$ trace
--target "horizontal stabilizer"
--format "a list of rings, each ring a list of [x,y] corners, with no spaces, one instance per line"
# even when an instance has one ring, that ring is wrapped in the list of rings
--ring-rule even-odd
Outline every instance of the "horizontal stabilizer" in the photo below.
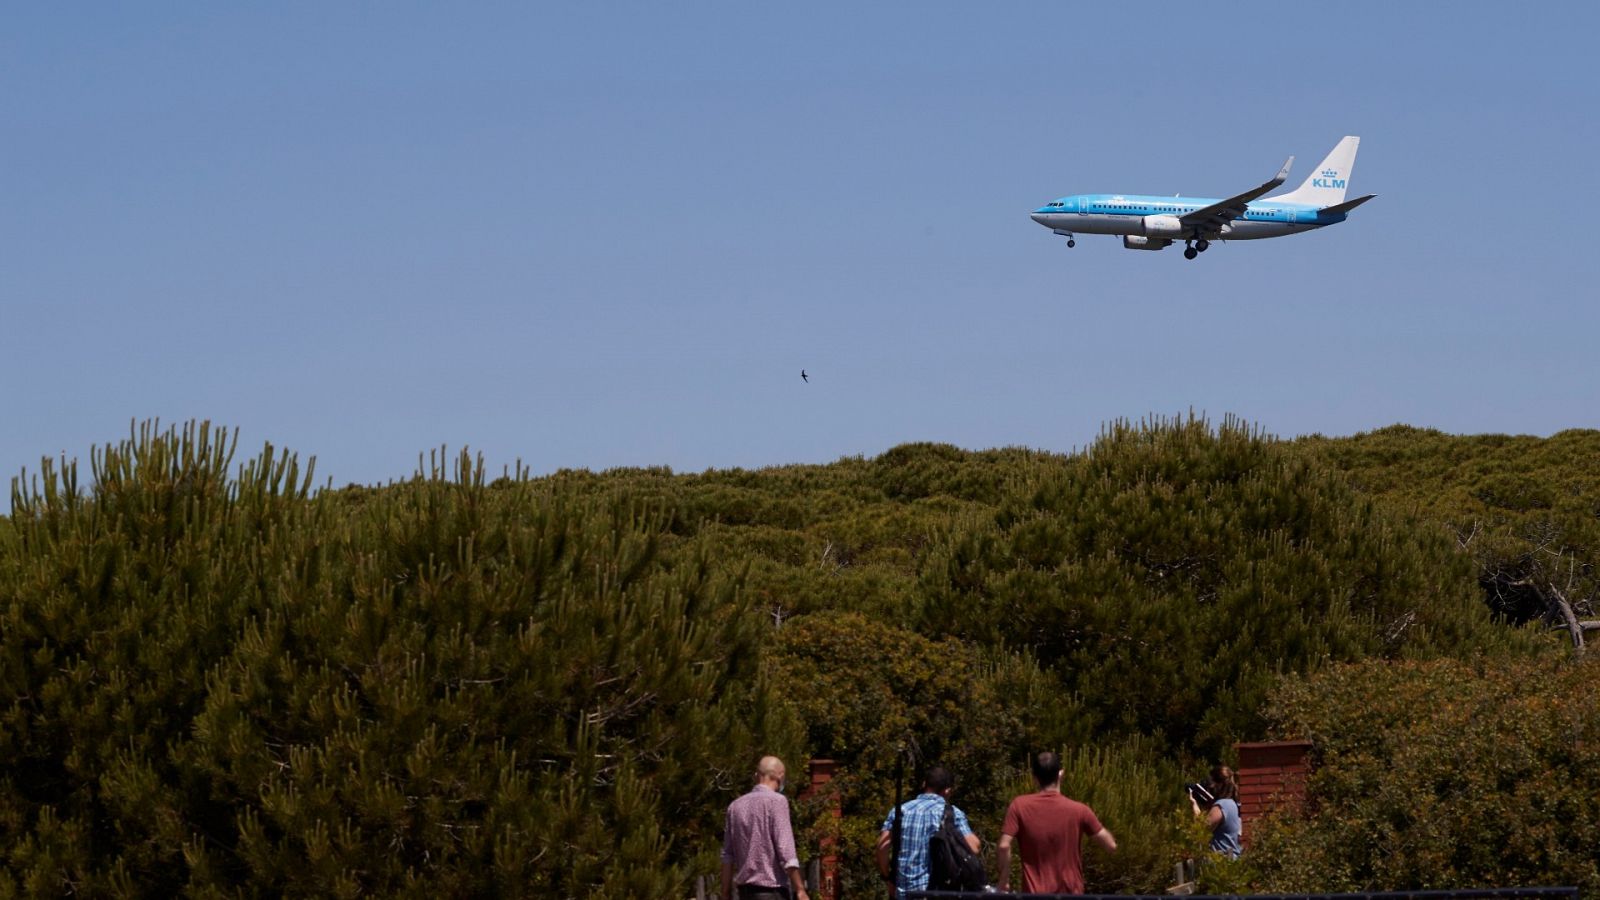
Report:
[[[1376,194],[1369,194],[1341,203],[1323,208],[1321,211],[1328,213],[1346,213],[1350,211],[1376,196]]]

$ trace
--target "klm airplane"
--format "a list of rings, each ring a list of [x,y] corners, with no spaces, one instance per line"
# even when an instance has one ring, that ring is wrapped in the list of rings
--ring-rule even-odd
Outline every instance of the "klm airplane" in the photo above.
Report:
[[[1215,240],[1252,240],[1302,233],[1344,221],[1350,211],[1377,195],[1371,193],[1346,202],[1344,198],[1360,140],[1358,136],[1346,136],[1295,191],[1258,200],[1285,182],[1294,159],[1292,155],[1273,179],[1255,188],[1225,200],[1135,195],[1086,194],[1063,197],[1031,213],[1032,220],[1067,238],[1067,247],[1074,247],[1076,233],[1121,235],[1125,249],[1158,251],[1181,239],[1185,243],[1184,257],[1192,260]]]

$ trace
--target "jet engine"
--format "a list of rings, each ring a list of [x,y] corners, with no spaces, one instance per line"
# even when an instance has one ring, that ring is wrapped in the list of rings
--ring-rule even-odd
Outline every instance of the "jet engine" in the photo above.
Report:
[[[1177,216],[1169,215],[1150,215],[1142,218],[1143,234],[1151,236],[1182,236],[1184,229],[1183,224]]]
[[[1170,245],[1172,241],[1168,239],[1152,238],[1143,236],[1125,235],[1123,239],[1124,248],[1132,250],[1160,250]]]

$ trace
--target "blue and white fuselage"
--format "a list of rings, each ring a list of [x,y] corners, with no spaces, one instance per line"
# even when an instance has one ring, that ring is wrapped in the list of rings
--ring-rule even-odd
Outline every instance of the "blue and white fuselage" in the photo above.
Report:
[[[1036,222],[1070,239],[1076,234],[1122,235],[1127,249],[1160,250],[1178,239],[1186,242],[1185,256],[1192,259],[1214,240],[1255,240],[1306,232],[1344,221],[1352,209],[1376,195],[1368,195],[1346,202],[1344,197],[1359,138],[1346,136],[1312,176],[1296,191],[1270,198],[1262,197],[1285,181],[1293,157],[1273,179],[1245,193],[1224,199],[1112,194],[1082,194],[1063,197],[1035,210],[1031,216]]]
[[[1181,221],[1167,222],[1162,217],[1177,219],[1221,202],[1217,199],[1096,194],[1066,196],[1033,212],[1032,219],[1054,230],[1085,234],[1132,235],[1164,237],[1184,237]],[[1247,204],[1244,214],[1216,229],[1215,239],[1242,240],[1283,236],[1345,221],[1347,212],[1327,212],[1309,205],[1260,201]]]

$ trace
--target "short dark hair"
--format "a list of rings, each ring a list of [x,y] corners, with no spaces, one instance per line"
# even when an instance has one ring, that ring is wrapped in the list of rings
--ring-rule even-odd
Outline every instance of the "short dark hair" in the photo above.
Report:
[[[1062,762],[1059,754],[1053,751],[1043,751],[1036,754],[1032,762],[1032,771],[1036,780],[1041,787],[1047,787],[1059,780],[1062,769]]]
[[[924,788],[935,793],[940,793],[954,786],[955,780],[951,772],[942,766],[931,766],[924,772]]]

